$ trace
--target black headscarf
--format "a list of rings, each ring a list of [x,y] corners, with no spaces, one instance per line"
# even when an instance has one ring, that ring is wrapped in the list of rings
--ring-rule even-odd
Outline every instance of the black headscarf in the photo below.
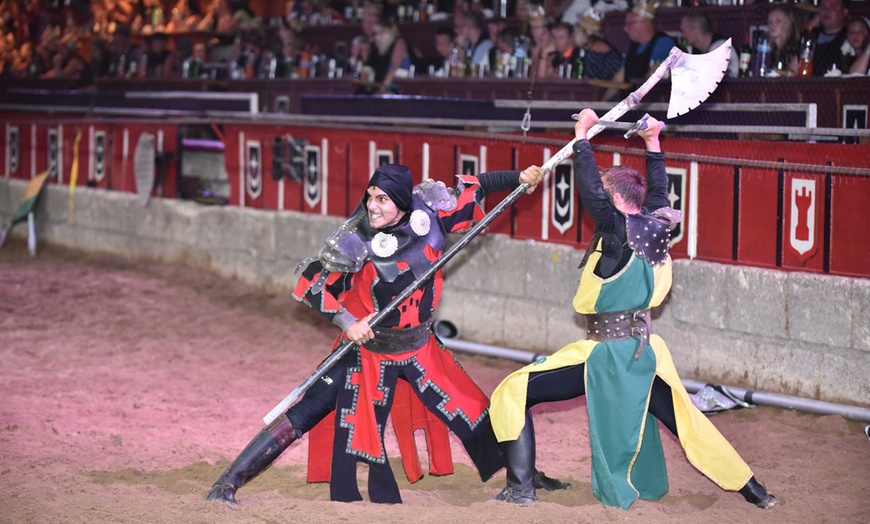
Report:
[[[410,169],[406,166],[394,164],[385,164],[378,167],[369,182],[368,187],[376,186],[387,194],[393,201],[398,209],[406,213],[411,212],[411,206],[413,186]],[[364,204],[368,202],[368,192],[363,199]]]

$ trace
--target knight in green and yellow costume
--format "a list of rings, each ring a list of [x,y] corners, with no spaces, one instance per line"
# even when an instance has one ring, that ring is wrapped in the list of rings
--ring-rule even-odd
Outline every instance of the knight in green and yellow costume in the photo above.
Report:
[[[588,407],[593,493],[604,505],[628,509],[636,499],[657,500],[668,492],[667,472],[656,419],[677,436],[691,464],[725,490],[739,491],[748,501],[766,509],[777,502],[755,479],[749,467],[710,421],[692,403],[674,367],[668,348],[660,337],[650,333],[650,309],[660,305],[672,286],[672,263],[668,253],[670,227],[679,220],[679,213],[669,208],[667,177],[658,138],[660,123],[650,118],[648,129],[638,133],[646,142],[646,180],[634,169],[618,166],[599,174],[586,132],[598,118],[588,109],[577,115],[574,169],[583,207],[596,222],[596,232],[583,263],[581,280],[573,302],[574,309],[587,318],[587,339],[577,341],[507,376],[491,395],[491,416],[494,430],[507,458],[507,486],[495,499],[521,504],[537,501],[533,480],[535,447],[533,422],[529,408],[539,403],[564,400],[586,394]]]

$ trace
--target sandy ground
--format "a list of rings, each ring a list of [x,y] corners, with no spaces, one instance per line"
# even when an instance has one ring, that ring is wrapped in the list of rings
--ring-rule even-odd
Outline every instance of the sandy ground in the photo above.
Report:
[[[261,417],[314,370],[333,338],[335,329],[291,299],[188,268],[91,256],[42,245],[38,259],[30,259],[22,242],[13,239],[0,253],[0,523],[73,523],[112,522],[156,523],[287,522],[586,522],[857,523],[870,521],[870,446],[860,423],[769,408],[720,413],[713,420],[782,503],[767,512],[745,503],[739,495],[722,491],[688,464],[677,442],[663,431],[670,478],[670,493],[659,502],[638,501],[629,511],[604,507],[591,496],[586,405],[580,400],[546,406],[536,412],[539,468],[575,484],[570,492],[542,493],[539,504],[521,508],[490,500],[504,484],[504,472],[485,484],[477,478],[458,440],[452,441],[457,474],[408,484],[394,460],[405,504],[392,506],[330,503],[326,484],[305,484],[307,437],[292,446],[265,472],[238,492],[238,509],[202,500],[211,483],[262,426]],[[460,354],[467,371],[489,393],[518,363]],[[388,453],[398,456],[393,435],[388,435]]]

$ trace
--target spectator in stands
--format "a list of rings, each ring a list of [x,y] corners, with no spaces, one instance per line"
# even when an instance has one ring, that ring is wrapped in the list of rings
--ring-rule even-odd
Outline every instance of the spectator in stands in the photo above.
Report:
[[[851,0],[821,0],[817,20],[813,20],[810,24],[813,28],[811,34],[815,40],[815,48],[813,56],[813,76],[824,76],[835,65],[841,64],[843,55],[841,49],[846,40],[846,22],[848,18]]]
[[[138,28],[138,32],[145,34],[149,34],[160,31],[165,31],[166,20],[162,3],[162,0],[142,0],[143,7],[138,20],[134,22],[134,27]]]
[[[11,60],[10,60],[8,65],[11,76],[18,78],[25,78],[30,76],[30,70],[32,59],[32,54],[33,47],[30,42],[25,42],[16,49],[13,49],[10,55]]]
[[[112,35],[108,50],[108,65],[105,73],[112,77],[123,78],[130,75],[131,64],[138,63],[140,56],[143,51],[138,45],[131,44],[129,27],[119,26],[115,33]]]
[[[188,78],[197,79],[206,77],[205,64],[207,60],[207,47],[205,42],[196,42],[193,46],[191,55],[183,62],[182,71],[182,78]]]
[[[276,69],[275,78],[293,78],[296,73],[296,69],[299,59],[299,51],[294,38],[287,38],[281,40],[281,46],[277,58]]]
[[[489,58],[489,53],[494,43],[489,39],[484,25],[482,16],[478,13],[469,11],[470,12],[464,12],[455,17],[454,22],[454,28],[456,35],[456,42],[465,52],[466,57],[470,56],[472,65],[479,70],[487,71],[490,69]]]
[[[435,56],[422,56],[415,54],[414,64],[417,71],[427,74],[430,76],[445,77],[449,76],[449,61],[454,47],[455,33],[451,27],[443,27],[438,29],[435,35]]]
[[[382,22],[377,25],[374,43],[368,62],[374,73],[374,80],[375,86],[373,92],[379,94],[390,92],[398,92],[398,86],[394,80],[403,76],[402,70],[406,76],[411,62],[407,42],[399,33],[398,28],[392,23]]]
[[[57,47],[57,42],[58,38],[56,32],[50,27],[44,27],[41,32],[33,53],[32,62],[34,65],[34,70],[30,77],[41,77],[53,68],[53,57],[58,54]]]
[[[793,75],[797,73],[800,36],[797,22],[793,11],[784,7],[778,6],[768,11],[768,34],[771,46],[772,57],[771,62],[773,68],[783,74]]]
[[[528,73],[530,76],[535,75],[539,77],[545,77],[548,71],[549,65],[546,58],[555,50],[550,30],[551,26],[549,18],[542,7],[537,5],[533,5],[529,7],[528,23],[532,46],[530,55],[531,61],[531,66]]]
[[[841,70],[855,74],[867,75],[870,68],[870,34],[870,19],[858,16],[851,18],[847,26],[847,41],[848,49],[843,52],[848,59]]]
[[[179,0],[176,5],[172,8],[169,20],[166,26],[166,31],[170,33],[199,31],[201,21],[202,23],[203,15],[200,6],[197,0]]]
[[[703,13],[689,13],[682,17],[680,24],[680,30],[683,37],[691,48],[692,54],[704,54],[717,48],[726,43],[729,38],[713,31],[711,22],[708,16]],[[731,46],[731,55],[728,66],[727,75],[731,77],[737,77],[738,73],[739,60],[733,45]]]
[[[594,7],[597,11],[603,14],[612,11],[626,11],[630,4],[625,0],[564,0],[555,4],[554,12],[558,14],[561,13],[560,17],[561,21],[576,25],[587,10]]]
[[[574,39],[577,46],[585,50],[583,77],[589,79],[612,80],[621,67],[623,56],[605,38],[601,33],[603,14],[595,8],[589,8],[579,20],[574,32]]]
[[[502,30],[506,27],[507,23],[506,19],[496,16],[486,20],[486,25],[488,38],[492,42],[494,47]]]
[[[12,76],[12,50],[8,42],[11,40],[0,35],[0,78],[8,78]]]
[[[52,64],[52,68],[42,75],[42,78],[61,78],[81,80],[87,83],[92,80],[90,72],[89,62],[85,59],[82,50],[83,43],[77,38],[69,35],[62,39],[58,51],[53,57]]]
[[[516,69],[517,65],[514,54],[519,35],[517,27],[506,27],[500,32],[494,48],[494,59],[491,60],[492,68],[492,76],[499,78],[505,78],[517,75]]]
[[[308,26],[335,24],[340,14],[332,8],[329,3],[323,0],[305,0],[302,4],[302,19]]]
[[[352,77],[367,81],[373,81],[375,75],[371,74],[371,78],[363,78],[363,71],[365,67],[371,67],[366,65],[368,63],[372,48],[371,43],[366,35],[359,35],[352,39],[349,51],[348,63],[349,65],[349,71]]]
[[[159,32],[151,35],[146,39],[147,46],[144,76],[150,78],[165,78],[176,77],[178,74],[178,59],[176,53],[168,49],[168,37],[166,33]]]
[[[631,11],[626,14],[624,28],[629,38],[630,43],[622,69],[615,76],[614,80],[621,82],[643,80],[666,58],[672,48],[678,46],[677,42],[670,36],[656,29],[654,22],[656,6],[641,0]]]
[[[249,6],[247,0],[213,0],[200,25],[201,30],[231,33],[242,29],[255,28],[260,25],[259,19],[254,15]]]
[[[379,4],[367,2],[364,7],[361,23],[361,28],[364,34],[369,40],[373,42],[377,28],[377,24],[381,21],[381,8]]]
[[[574,44],[574,26],[564,22],[560,22],[553,27],[551,31],[554,46],[554,50],[547,56],[547,68],[545,76],[549,77],[566,78],[576,78],[576,69],[580,54],[579,48]]]

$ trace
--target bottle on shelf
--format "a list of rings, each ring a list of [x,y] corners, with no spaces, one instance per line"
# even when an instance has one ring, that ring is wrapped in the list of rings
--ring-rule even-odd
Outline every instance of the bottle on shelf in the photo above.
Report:
[[[583,79],[585,72],[585,48],[580,48],[578,52],[578,58],[574,67],[574,77],[577,79]]]
[[[449,71],[447,76],[452,77],[459,77],[464,76],[464,65],[460,57],[460,52],[458,46],[454,45],[451,45],[451,53],[448,61],[449,67]]]
[[[760,78],[764,78],[770,70],[771,51],[772,51],[767,33],[763,31],[758,31],[755,50],[755,55],[753,58],[754,64],[752,70],[753,76]]]
[[[471,43],[467,41],[465,48],[465,72],[464,76],[469,77],[476,76],[474,74],[473,49]]]
[[[748,35],[746,35],[743,46],[740,47],[738,55],[739,59],[739,69],[738,76],[742,78],[750,77],[750,64],[752,56],[752,48],[751,48]]]
[[[802,37],[800,45],[800,52],[797,76],[805,77],[809,77],[813,76],[813,61],[815,46],[815,39],[808,33]]]

